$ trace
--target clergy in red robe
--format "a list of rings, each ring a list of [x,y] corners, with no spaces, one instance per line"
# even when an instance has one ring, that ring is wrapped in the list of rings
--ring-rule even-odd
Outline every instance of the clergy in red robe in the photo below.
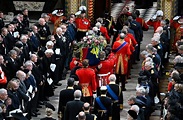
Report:
[[[128,61],[131,54],[132,54],[130,49],[130,45],[124,40],[125,36],[124,32],[123,34],[122,32],[120,35],[120,40],[119,40],[115,42],[114,43],[113,48],[112,48],[117,58],[116,59],[116,65],[115,72],[117,79],[116,83],[119,84],[119,82],[122,82],[122,86],[121,86],[124,91],[126,90],[125,86],[126,76],[128,68]]]

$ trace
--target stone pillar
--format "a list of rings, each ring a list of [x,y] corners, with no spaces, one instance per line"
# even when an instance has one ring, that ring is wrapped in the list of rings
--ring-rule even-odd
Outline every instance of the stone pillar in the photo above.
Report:
[[[164,19],[169,19],[169,20],[173,18],[177,13],[178,7],[178,0],[158,0],[158,9],[161,9],[164,13]]]
[[[94,18],[94,1],[96,0],[66,0],[65,3],[66,8],[65,6],[66,10],[65,8],[66,14],[67,15],[68,15],[72,13],[76,13],[79,9],[80,6],[86,6],[87,10],[87,16],[92,22]]]

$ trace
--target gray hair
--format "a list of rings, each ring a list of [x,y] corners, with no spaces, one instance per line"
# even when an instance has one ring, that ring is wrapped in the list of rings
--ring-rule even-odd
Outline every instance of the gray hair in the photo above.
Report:
[[[29,60],[25,62],[24,66],[26,67],[31,65],[32,67],[32,61]]]
[[[136,97],[133,95],[131,95],[128,99],[128,100],[136,102]]]
[[[18,53],[14,50],[10,50],[9,55],[10,53],[10,56]]]
[[[20,79],[22,77],[26,77],[26,75],[22,70],[18,70],[16,73],[16,77]]]
[[[48,41],[46,44],[46,46],[53,46],[54,44],[52,41]]]
[[[146,91],[144,87],[140,87],[136,89],[136,92],[140,93],[141,95],[145,95],[146,93]]]
[[[4,94],[7,93],[7,90],[3,88],[0,89],[0,94]]]
[[[153,59],[150,57],[146,57],[145,61],[147,62],[150,61],[148,62],[153,62]]]
[[[82,94],[80,90],[76,90],[74,93],[74,98],[81,98]]]
[[[63,28],[59,27],[56,29],[56,33],[59,33],[57,32],[62,31],[62,29]]]
[[[37,57],[37,55],[35,54],[31,54],[30,57],[31,60],[33,57]]]
[[[146,63],[145,61],[145,66],[150,66],[152,69],[154,67],[153,62],[149,61],[147,61]]]
[[[115,74],[111,74],[108,79],[110,80],[108,81],[116,81],[116,77]]]
[[[145,50],[144,50],[139,54],[143,55],[147,55],[149,53]]]
[[[178,63],[183,63],[183,56],[182,58],[179,54],[178,57],[177,55],[173,61],[175,64]]]
[[[131,106],[130,110],[134,110],[138,115],[139,111],[139,107],[136,105],[132,105],[132,108]]]

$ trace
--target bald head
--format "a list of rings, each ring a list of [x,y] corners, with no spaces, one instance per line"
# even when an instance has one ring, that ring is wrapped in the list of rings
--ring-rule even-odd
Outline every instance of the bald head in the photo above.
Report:
[[[78,116],[78,120],[86,120],[86,116],[84,112],[79,112]]]
[[[45,26],[45,22],[46,23],[44,18],[40,18],[39,20],[39,24],[43,26],[44,24]]]
[[[26,76],[26,75],[22,70],[18,70],[16,73],[16,77],[20,80],[25,80]]]
[[[86,102],[87,103],[84,103],[83,107],[84,111],[88,111],[90,108],[90,104]]]

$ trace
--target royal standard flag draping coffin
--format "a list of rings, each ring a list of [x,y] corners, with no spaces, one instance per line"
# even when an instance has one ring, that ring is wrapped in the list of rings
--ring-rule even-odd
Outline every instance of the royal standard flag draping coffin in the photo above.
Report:
[[[84,48],[82,48],[81,51],[81,58],[82,60],[87,59],[89,60],[89,64],[90,66],[94,66],[98,64],[99,64],[100,61],[98,57],[99,53],[99,48],[97,47],[90,48],[86,47]]]

